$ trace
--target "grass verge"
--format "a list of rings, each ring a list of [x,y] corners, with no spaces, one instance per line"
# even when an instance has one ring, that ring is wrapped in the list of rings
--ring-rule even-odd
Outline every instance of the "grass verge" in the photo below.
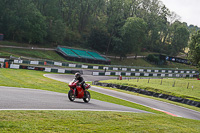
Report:
[[[166,94],[175,96],[185,98],[196,101],[200,102],[200,81],[192,79],[133,79],[129,80],[112,80],[102,81],[100,82],[116,84],[127,86],[130,86],[143,89],[150,91],[152,91],[158,93]],[[173,86],[175,87],[172,87]]]
[[[102,132],[114,132],[112,133],[119,132],[144,132],[159,133],[157,132],[167,133],[171,132],[176,133],[200,133],[200,125],[199,121],[173,117],[172,116],[148,114],[127,113],[111,112],[95,112],[73,111],[0,111],[1,115],[0,116],[0,132],[36,132],[40,133],[47,132]]]
[[[180,103],[168,100],[160,98],[149,96],[137,93],[132,92],[119,89],[107,87],[102,87],[102,88],[116,91],[125,93],[133,95],[135,95],[148,98],[153,99],[160,101],[162,101],[168,103],[169,103],[180,106],[190,109],[200,112],[200,108],[192,106],[185,104]],[[99,87],[98,85],[97,87]]]

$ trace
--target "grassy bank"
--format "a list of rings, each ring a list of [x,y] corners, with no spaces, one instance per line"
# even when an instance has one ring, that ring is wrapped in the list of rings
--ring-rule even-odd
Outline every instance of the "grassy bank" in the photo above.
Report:
[[[130,80],[111,80],[103,81],[101,82],[107,83],[118,84],[126,86],[130,86],[147,90],[155,92],[160,93],[177,96],[178,97],[186,98],[200,102],[200,81],[193,79],[132,79]]]
[[[58,61],[67,62],[72,62],[66,60],[55,52],[56,51],[50,51],[38,50],[32,49],[28,50],[13,48],[0,48],[0,57],[5,57],[9,58],[10,56],[11,55],[17,57],[23,56],[28,57],[45,59]],[[168,64],[166,65],[158,65],[152,64],[148,62],[142,58],[134,59],[126,59],[122,60],[113,58],[111,58],[111,65],[117,65],[132,66],[151,67],[170,68],[190,69],[197,69],[193,66],[191,66],[178,63],[168,62]],[[13,46],[27,47],[31,47],[34,45],[28,44],[24,44],[12,42],[4,41],[2,42],[0,42],[0,45]],[[33,47],[45,47],[54,48],[57,46],[47,45],[41,45],[37,46],[37,45]],[[148,56],[148,54],[153,54],[151,53],[145,52],[141,52],[139,56]],[[75,62],[73,63],[77,63],[79,62]],[[130,56],[132,56],[131,54]]]
[[[10,56],[11,55],[15,57],[19,57],[22,56],[35,58],[46,59],[51,60],[64,61],[62,62],[66,61],[63,57],[59,55],[54,51],[37,50],[28,49],[24,50],[25,49],[11,48],[1,48],[0,51],[0,55],[1,57],[5,57],[9,58]]]
[[[172,68],[187,69],[196,69],[196,67],[183,64],[179,63],[169,62],[167,62],[167,65],[158,65],[152,64],[148,62],[144,59],[143,58],[133,59],[125,59],[123,60],[112,58],[111,57],[112,65],[120,65],[131,66],[135,66],[150,67],[165,68]]]
[[[176,133],[200,133],[200,125],[199,121],[195,120],[191,120],[182,118],[178,118],[170,116],[162,115],[145,114],[129,113],[107,112],[93,112],[71,111],[0,111],[1,115],[0,116],[0,132],[36,132],[40,133],[47,132],[102,132],[114,132],[112,133],[119,132],[144,132],[159,133],[157,132],[167,133],[171,132]]]
[[[51,60],[65,62],[71,62],[73,61],[68,61],[61,56],[59,55],[54,51],[36,50],[29,49],[23,50],[25,49],[11,48],[0,48],[0,57],[2,57],[9,58],[10,56],[11,55],[15,57],[19,57],[22,56],[35,58]],[[132,66],[153,67],[168,68],[172,68],[189,69],[196,69],[195,67],[178,63],[168,62],[168,64],[163,66],[159,65],[151,64],[144,59],[143,58],[133,59],[125,59],[123,60],[111,58],[111,65],[117,65]],[[73,62],[76,63],[81,63],[79,62]]]
[[[56,47],[52,44],[47,43],[49,44],[35,44],[21,43],[16,42],[12,41],[0,41],[0,45],[10,46],[14,46],[27,47],[42,47],[43,49],[43,47],[47,48],[52,47]]]

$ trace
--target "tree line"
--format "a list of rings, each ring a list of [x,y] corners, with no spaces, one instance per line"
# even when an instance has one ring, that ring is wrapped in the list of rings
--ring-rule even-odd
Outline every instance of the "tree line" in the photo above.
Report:
[[[196,32],[198,28],[192,25],[188,26],[187,23],[183,23],[179,21],[180,17],[176,14],[172,12],[159,0],[11,0],[13,1],[5,0],[0,0],[0,32],[4,34],[6,40],[11,40],[35,44],[52,43],[56,45],[63,45],[85,47],[105,53],[105,54],[112,53],[121,57],[125,57],[129,54],[133,53],[137,56],[140,51],[150,51],[162,53],[169,55],[176,55],[187,47],[190,36]]]

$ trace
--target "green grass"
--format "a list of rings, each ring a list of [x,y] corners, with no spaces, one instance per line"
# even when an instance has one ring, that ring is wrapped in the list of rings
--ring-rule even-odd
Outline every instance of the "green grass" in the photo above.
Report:
[[[10,55],[17,57],[23,56],[27,57],[38,58],[43,59],[54,60],[63,61],[67,62],[66,61],[62,56],[58,55],[55,51],[51,51],[37,50],[28,49],[24,50],[25,49],[9,48],[1,48],[0,51],[0,56],[6,57],[10,57]]]
[[[196,69],[196,67],[187,65],[185,64],[171,62],[167,62],[167,65],[158,65],[152,64],[148,62],[144,59],[143,58],[133,59],[125,59],[123,60],[112,58],[111,57],[112,65],[118,65],[133,66],[138,66],[147,67],[162,68],[172,68],[187,69]]]
[[[15,46],[28,47],[32,47],[32,45],[31,44],[21,43],[14,42],[10,41],[0,41],[0,45],[11,46]]]
[[[125,59],[123,60],[111,58],[112,63],[111,61],[112,65],[119,65],[132,66],[136,66],[151,67],[156,67],[156,65],[153,65],[147,62],[142,58],[134,59]]]
[[[16,42],[12,41],[0,41],[0,45],[11,46],[26,47],[37,47],[48,48],[51,47],[49,48],[57,47],[52,44],[47,43],[49,44],[35,44],[21,43]]]
[[[155,79],[136,79],[133,79],[129,80],[114,80],[100,81],[106,83],[118,84],[126,86],[130,86],[138,88],[144,89],[155,92],[160,93],[177,96],[179,97],[186,98],[200,102],[200,81],[193,79]],[[176,87],[172,87],[174,84],[175,86]],[[189,87],[188,84],[188,82],[189,83]],[[193,85],[193,90],[192,88]],[[175,81],[175,84],[174,83]],[[188,89],[187,87],[188,86]]]
[[[43,77],[43,74],[45,74],[45,72],[35,71],[27,70],[9,69],[0,69],[0,80],[1,78],[0,86],[18,87],[27,88],[41,89],[42,90],[54,91],[62,93],[67,93],[68,89],[67,91],[68,87],[67,84],[63,83],[64,82],[54,81],[54,80]]]
[[[139,132],[143,133],[147,132],[156,133],[160,132],[165,133],[173,132],[174,133],[200,133],[200,125],[199,121],[173,117],[172,116],[149,114],[128,113],[108,112],[95,112],[73,111],[0,111],[0,132],[36,132],[40,133],[64,132],[103,132],[101,133],[109,132],[113,133],[120,132],[122,133],[127,132]]]

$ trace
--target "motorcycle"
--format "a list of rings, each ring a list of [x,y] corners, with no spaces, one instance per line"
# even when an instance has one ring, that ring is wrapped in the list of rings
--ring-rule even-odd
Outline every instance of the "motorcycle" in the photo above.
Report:
[[[70,101],[74,101],[76,98],[83,99],[83,101],[87,103],[89,102],[91,97],[89,91],[87,91],[90,87],[91,88],[90,84],[86,84],[85,82],[85,89],[86,89],[85,91],[86,95],[84,98],[84,91],[81,85],[78,83],[79,81],[74,79],[74,80],[70,82],[68,86],[70,87],[70,89],[68,93],[68,97]]]

